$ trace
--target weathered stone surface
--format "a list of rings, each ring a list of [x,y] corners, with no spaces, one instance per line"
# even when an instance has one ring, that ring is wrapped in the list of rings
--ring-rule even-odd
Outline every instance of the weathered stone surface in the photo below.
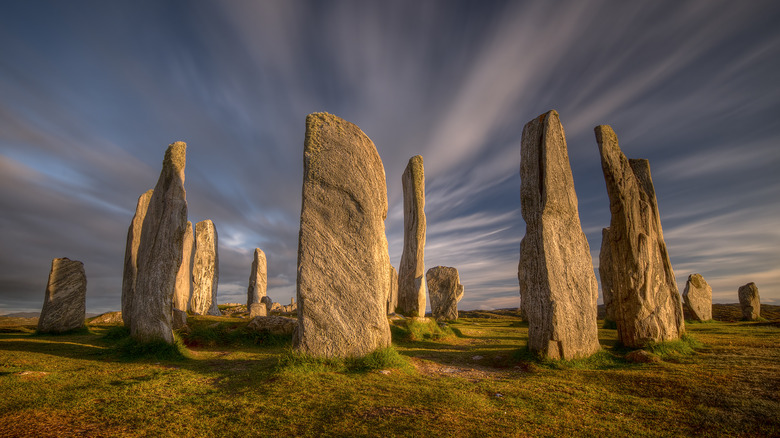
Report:
[[[280,312],[283,313],[287,313],[291,314],[293,313],[297,313],[297,304],[294,297],[291,297],[291,302],[290,304],[285,306],[281,306]]]
[[[184,311],[174,308],[172,312],[172,327],[175,331],[183,328],[187,326],[187,315],[186,311]]]
[[[760,316],[760,298],[759,291],[755,283],[752,282],[742,286],[738,290],[739,301],[742,309],[743,319],[748,320],[757,320]]]
[[[259,316],[268,316],[268,309],[265,303],[253,303],[248,306],[249,313],[249,317],[252,318]]]
[[[261,298],[260,302],[266,306],[266,310],[267,314],[270,314],[273,303],[274,304],[272,299],[268,296],[265,296]]]
[[[304,172],[298,258],[297,294],[298,304],[298,329],[294,338],[295,348],[302,353],[319,357],[359,357],[390,345],[390,331],[386,313],[388,295],[387,268],[389,260],[384,224],[387,212],[387,193],[383,164],[373,143],[356,125],[326,113],[314,113],[307,117],[304,150]]]
[[[218,316],[222,314],[218,307],[217,295],[219,271],[218,246],[218,237],[216,228],[211,220],[205,220],[197,223],[195,233],[195,252],[193,261],[192,276],[193,289],[190,304],[190,310],[195,314],[200,315],[205,314]]]
[[[390,314],[395,313],[397,305],[398,299],[398,274],[395,268],[391,264],[388,268],[388,276],[389,288],[387,304],[387,313]]]
[[[269,313],[272,312],[283,312],[285,307],[286,306],[281,305],[280,303],[272,302],[270,307],[269,309]]]
[[[76,329],[85,325],[86,299],[86,290],[87,282],[83,262],[72,260],[65,258],[54,258],[52,262],[42,310],[38,322],[38,331],[42,333],[58,333]]]
[[[247,294],[247,306],[249,307],[253,304],[259,304],[262,298],[266,296],[267,290],[267,263],[265,254],[260,248],[256,248],[254,252],[253,261],[252,263]]]
[[[598,285],[594,272],[587,239],[581,228],[578,211],[578,202],[574,187],[564,131],[557,112],[552,110],[528,122],[523,129],[521,149],[521,199],[522,215],[526,223],[526,233],[521,242],[519,268],[521,300],[528,322],[529,350],[542,356],[554,359],[571,359],[589,356],[599,350],[597,318]]]
[[[610,204],[611,218],[610,227],[604,230],[600,258],[600,272],[605,300],[609,305],[608,315],[612,315],[616,323],[619,341],[630,347],[643,347],[647,342],[678,339],[685,330],[680,296],[664,239],[648,160],[628,160],[620,149],[616,134],[608,125],[602,125],[595,128]]]
[[[182,250],[182,261],[179,267],[176,278],[174,300],[174,308],[186,312],[188,311],[192,292],[192,267],[194,243],[193,229],[192,222],[188,221],[186,227],[183,239]]]
[[[712,289],[702,276],[698,273],[689,275],[683,294],[684,302],[686,306],[696,320],[701,321],[707,321],[712,319]]]
[[[108,325],[123,324],[122,312],[114,311],[116,312],[107,312],[97,316],[88,323],[91,325]]]
[[[131,322],[132,312],[131,308],[136,287],[138,266],[138,250],[140,243],[142,229],[144,221],[153,192],[153,190],[149,190],[140,196],[137,202],[136,210],[129,227],[127,235],[124,265],[121,303],[122,307],[122,314],[124,325],[130,328]]]
[[[295,318],[291,318],[280,316],[259,316],[252,319],[247,326],[247,329],[258,332],[268,332],[277,335],[292,335],[295,331],[298,322]]]
[[[173,344],[172,320],[173,300],[177,272],[182,261],[183,243],[187,220],[187,210],[186,193],[184,187],[186,155],[186,143],[176,142],[169,146],[165,154],[161,173],[150,200],[142,228],[137,258],[138,271],[135,291],[132,298],[130,325],[131,336],[140,341],[162,340]]]
[[[458,319],[457,303],[463,298],[464,292],[464,287],[459,281],[459,274],[457,269],[452,267],[437,266],[428,270],[426,274],[426,280],[428,292],[431,302],[431,309],[433,318],[437,320],[454,320]]]
[[[426,306],[426,286],[424,260],[424,249],[426,237],[426,219],[424,211],[425,199],[425,189],[423,160],[422,156],[418,155],[410,158],[402,177],[402,182],[404,198],[404,244],[398,272],[398,294],[397,311],[407,316],[418,317],[424,317]]]

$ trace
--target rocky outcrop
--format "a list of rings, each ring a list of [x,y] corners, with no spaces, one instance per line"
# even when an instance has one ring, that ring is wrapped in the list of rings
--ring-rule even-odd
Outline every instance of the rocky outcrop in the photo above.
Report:
[[[387,269],[389,259],[384,224],[387,212],[387,195],[384,169],[374,143],[355,125],[327,113],[317,113],[308,115],[306,122],[301,218],[299,238],[297,287],[298,309],[298,327],[293,344],[299,352],[318,357],[359,357],[390,345],[390,332],[386,312],[388,294]]]
[[[602,125],[594,128],[601,156],[601,162],[610,201],[611,220],[609,228],[604,230],[600,258],[600,271],[605,300],[611,307],[606,313],[613,316],[617,327],[619,341],[629,347],[642,347],[648,342],[678,339],[685,330],[680,296],[664,239],[648,160],[628,160],[620,149],[616,134],[609,126]]]
[[[205,314],[218,316],[222,315],[218,307],[217,296],[219,272],[218,245],[218,237],[216,228],[211,220],[205,220],[197,223],[195,233],[195,251],[192,272],[192,282],[193,288],[190,303],[190,309],[192,313],[199,315]]]
[[[746,320],[755,320],[760,318],[760,298],[759,291],[755,283],[752,282],[742,286],[738,290],[738,295],[743,317]]]
[[[265,332],[276,335],[293,335],[298,324],[296,319],[280,316],[259,316],[252,319],[247,326],[247,330],[258,332]]]
[[[182,260],[177,273],[175,285],[174,302],[174,309],[180,310],[184,312],[188,312],[192,289],[192,266],[194,242],[193,229],[192,222],[187,221],[182,246]]]
[[[65,258],[54,258],[52,262],[43,305],[37,329],[41,333],[58,333],[65,332],[79,328],[85,325],[86,302],[86,290],[87,282],[83,262],[72,260]]]
[[[186,145],[183,141],[170,144],[166,152],[161,173],[151,198],[143,224],[137,259],[138,269],[136,287],[132,303],[130,325],[131,336],[140,341],[162,340],[173,344],[172,321],[173,299],[177,272],[182,261],[182,249],[187,220],[187,210],[186,193],[183,186],[186,157]]]
[[[712,289],[702,276],[697,273],[689,275],[683,294],[684,304],[695,319],[699,321],[707,321],[712,319]]]
[[[398,294],[397,311],[407,316],[418,317],[424,317],[426,306],[426,286],[424,260],[424,249],[426,237],[426,219],[424,211],[425,199],[425,189],[423,160],[422,156],[418,155],[410,158],[402,177],[402,182],[404,198],[404,244],[398,272]]]
[[[387,314],[395,313],[397,305],[398,299],[398,274],[395,268],[391,264],[388,268],[388,277],[389,287],[387,305]]]
[[[140,196],[137,202],[136,210],[128,230],[126,244],[124,263],[121,304],[123,321],[125,326],[130,327],[131,323],[132,312],[131,308],[136,287],[138,264],[138,250],[140,243],[142,229],[144,221],[153,192],[153,190],[149,190]]]
[[[528,323],[529,350],[543,357],[567,360],[589,356],[599,350],[597,318],[598,285],[594,272],[587,239],[581,228],[577,202],[564,131],[557,112],[552,110],[528,122],[523,129],[521,149],[521,200],[522,216],[526,223],[526,233],[521,242],[519,272],[521,298]]]
[[[458,319],[457,303],[463,298],[464,292],[464,287],[459,281],[459,274],[457,269],[452,267],[437,266],[428,270],[426,274],[426,280],[428,293],[430,297],[432,317],[439,321],[448,320],[454,320]]]
[[[91,325],[110,325],[123,324],[122,313],[117,311],[115,312],[107,312],[97,316],[90,320],[89,323]]]
[[[253,262],[252,262],[247,293],[247,307],[249,308],[253,304],[259,304],[267,292],[267,263],[265,254],[260,248],[256,248],[254,252]]]

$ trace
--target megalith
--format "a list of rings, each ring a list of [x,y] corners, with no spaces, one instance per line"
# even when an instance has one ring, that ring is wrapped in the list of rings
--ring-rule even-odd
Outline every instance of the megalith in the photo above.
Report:
[[[609,306],[606,315],[614,317],[619,339],[626,347],[642,348],[646,343],[677,339],[683,334],[685,328],[680,296],[664,240],[657,203],[648,161],[643,159],[627,159],[619,147],[617,137],[612,128],[601,124],[594,129],[601,157],[602,168],[610,201],[611,220],[609,227],[603,230],[599,266],[605,303]]]
[[[712,288],[700,274],[697,273],[689,275],[683,293],[684,303],[694,319],[700,321],[707,321],[712,319]]]
[[[121,304],[121,312],[124,325],[129,328],[131,324],[133,296],[136,288],[138,265],[138,249],[140,244],[141,232],[153,190],[148,190],[139,197],[134,215],[129,226],[127,236],[124,263]]]
[[[426,237],[426,219],[424,210],[425,202],[425,187],[423,161],[422,156],[418,155],[410,158],[402,177],[404,216],[404,242],[401,259],[398,271],[398,292],[397,311],[407,316],[414,317],[424,317],[426,308],[426,287],[424,260],[424,249]]]
[[[578,210],[578,203],[568,156],[565,134],[557,112],[552,110],[528,122],[523,129],[521,147],[521,212],[527,228],[520,246],[519,272],[521,299],[528,323],[529,350],[543,357],[566,360],[589,356],[599,350],[597,319],[598,285],[593,268],[589,245],[581,227]]]
[[[140,341],[162,340],[173,344],[172,320],[173,302],[177,272],[182,261],[183,243],[187,220],[187,210],[186,193],[184,187],[186,156],[186,142],[175,142],[169,146],[165,154],[161,173],[150,200],[142,228],[137,258],[138,271],[135,291],[132,302],[130,326],[131,336]]]
[[[189,309],[190,298],[192,291],[192,265],[194,241],[192,222],[187,221],[182,246],[182,260],[177,273],[175,285],[174,304],[174,308],[186,313]]]
[[[260,304],[262,299],[267,293],[267,263],[265,254],[260,248],[256,248],[254,252],[253,260],[251,268],[247,293],[247,306],[248,310],[253,304]]]
[[[384,168],[374,143],[355,125],[325,112],[307,115],[304,148],[304,165],[297,273],[298,326],[293,343],[298,352],[317,357],[359,357],[390,345],[390,331],[386,313],[388,294],[387,267],[390,263],[384,225],[387,212],[387,195]]]
[[[464,292],[464,286],[460,283],[458,270],[453,267],[437,266],[428,270],[426,274],[426,280],[428,292],[430,298],[432,317],[439,321],[446,320],[454,320],[458,319],[458,313],[457,304],[463,298]]]
[[[86,290],[87,282],[83,262],[72,260],[65,258],[54,258],[52,262],[41,313],[38,322],[37,330],[41,333],[60,333],[79,328],[85,325],[86,301]]]
[[[194,314],[201,315],[205,314],[218,316],[222,314],[218,307],[217,296],[219,271],[218,248],[218,237],[216,228],[211,220],[204,220],[197,223],[195,229],[195,249],[192,272],[192,296],[190,302],[190,309]]]
[[[760,300],[759,291],[755,283],[751,282],[738,288],[738,294],[739,300],[742,312],[744,320],[757,320],[760,316]]]
[[[387,314],[395,313],[398,301],[398,274],[395,268],[391,264],[388,267],[388,277],[389,287],[387,305]]]

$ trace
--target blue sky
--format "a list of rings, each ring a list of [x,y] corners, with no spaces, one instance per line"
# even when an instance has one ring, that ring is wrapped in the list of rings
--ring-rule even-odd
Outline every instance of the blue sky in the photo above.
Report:
[[[666,241],[681,291],[689,274],[699,272],[713,286],[715,302],[737,302],[737,287],[754,280],[765,303],[780,304],[780,26],[780,4],[775,1],[512,1],[343,1],[92,1],[30,1],[0,2],[0,313],[40,310],[52,257],[83,260],[88,278],[88,312],[119,310],[125,237],[139,195],[155,185],[166,146],[177,139],[188,142],[186,182],[190,221],[213,219],[219,233],[220,267],[219,302],[244,302],[254,247],[268,254],[269,296],[286,303],[295,291],[305,115],[324,110],[357,124],[376,144],[387,172],[389,210],[386,226],[392,263],[398,266],[403,238],[401,174],[410,156],[422,154],[425,161],[427,222],[426,268],[441,265],[458,267],[466,290],[461,309],[514,307],[520,304],[516,273],[524,227],[520,212],[520,138],[525,122],[552,108],[558,110],[566,132],[581,220],[597,268],[602,228],[609,225],[608,201],[592,127],[611,124],[627,157],[650,159]]]

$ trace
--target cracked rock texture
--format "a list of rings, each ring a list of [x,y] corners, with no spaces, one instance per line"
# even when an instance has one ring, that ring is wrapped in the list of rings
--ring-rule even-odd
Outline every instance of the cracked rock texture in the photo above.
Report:
[[[464,292],[464,287],[459,281],[459,274],[457,269],[452,267],[437,266],[428,270],[426,274],[426,281],[431,303],[431,307],[432,317],[437,320],[454,320],[458,319],[457,303],[463,298]]]
[[[699,273],[689,275],[683,294],[684,303],[694,318],[699,321],[707,321],[712,319],[712,289],[706,281]]]
[[[45,293],[45,297],[37,328],[40,333],[59,333],[79,328],[85,325],[86,301],[86,290],[87,282],[83,262],[72,260],[65,258],[56,258],[52,260],[51,268]]]
[[[422,156],[418,155],[410,158],[402,177],[402,182],[404,198],[404,244],[398,272],[398,294],[397,311],[407,316],[416,317],[424,317],[426,306],[426,287],[424,259],[424,249],[426,238],[426,219],[424,211],[425,201],[425,187],[423,161]]]
[[[304,148],[304,164],[297,278],[298,324],[293,343],[298,352],[318,357],[360,357],[390,345],[390,330],[386,314],[389,286],[387,279],[389,260],[384,223],[387,213],[386,179],[382,162],[374,144],[356,125],[325,112],[307,115]]]
[[[219,272],[218,245],[218,237],[216,228],[211,220],[204,220],[196,224],[195,237],[195,251],[192,272],[192,283],[193,287],[190,305],[190,309],[194,314],[201,315],[205,314],[218,316],[222,315],[218,307],[217,297]]]

